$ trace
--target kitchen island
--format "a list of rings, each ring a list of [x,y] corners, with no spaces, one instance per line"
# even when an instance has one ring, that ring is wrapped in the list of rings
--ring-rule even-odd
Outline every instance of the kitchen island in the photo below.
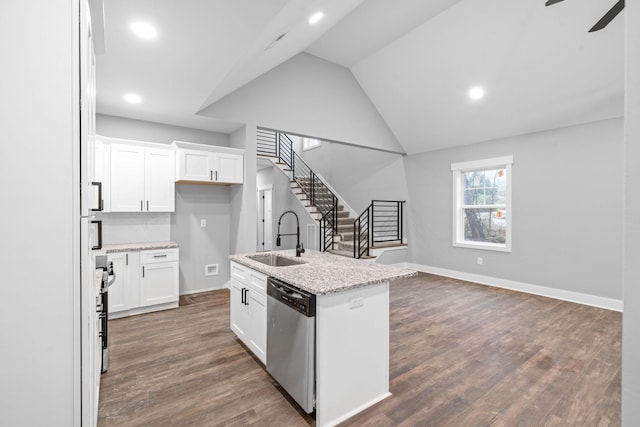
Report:
[[[259,295],[268,275],[316,296],[315,329],[316,426],[333,426],[389,396],[389,281],[414,275],[411,270],[309,250],[297,259],[294,249],[269,253],[302,262],[301,264],[286,266],[270,266],[254,259],[258,254],[231,255],[231,328],[240,337],[248,327],[251,336],[245,340],[249,347],[264,362],[259,354],[262,350],[268,359],[269,349],[262,337],[266,335],[266,298]],[[234,322],[234,301],[239,297],[257,310],[246,323],[246,327]],[[243,287],[242,280],[247,280],[247,288]]]

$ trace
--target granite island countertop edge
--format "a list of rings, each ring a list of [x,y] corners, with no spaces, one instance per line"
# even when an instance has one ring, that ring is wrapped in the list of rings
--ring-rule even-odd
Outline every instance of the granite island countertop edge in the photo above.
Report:
[[[414,276],[418,272],[404,268],[374,263],[370,261],[358,260],[332,254],[308,250],[299,258],[295,258],[295,250],[286,250],[270,252],[284,257],[303,261],[306,264],[282,267],[272,267],[251,259],[247,257],[261,254],[238,254],[229,256],[230,260],[255,270],[268,276],[274,277],[308,292],[318,295],[325,295],[362,287],[383,283],[387,281]]]

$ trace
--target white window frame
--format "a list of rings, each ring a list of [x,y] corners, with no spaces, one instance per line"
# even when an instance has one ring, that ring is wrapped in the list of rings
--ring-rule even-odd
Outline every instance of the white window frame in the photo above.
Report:
[[[512,244],[512,225],[513,221],[512,198],[512,174],[513,156],[505,156],[496,158],[456,163],[452,163],[451,168],[453,179],[453,246],[458,247],[505,252],[511,252]],[[506,181],[506,212],[507,210],[505,240],[505,244],[495,243],[469,241],[464,239],[463,185],[462,180],[463,173],[476,170],[492,169],[505,168],[507,174]],[[479,209],[485,206],[478,206]]]
[[[303,137],[302,140],[303,151],[307,151],[313,149],[319,148],[321,145],[321,140],[314,138],[309,138]]]

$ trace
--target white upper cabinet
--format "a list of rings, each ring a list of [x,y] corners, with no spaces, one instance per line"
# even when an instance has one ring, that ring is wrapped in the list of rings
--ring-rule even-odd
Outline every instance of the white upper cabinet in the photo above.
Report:
[[[243,183],[244,167],[244,150],[178,141],[174,141],[173,145],[176,150],[176,181],[180,183],[201,183],[219,185],[239,184]]]
[[[145,191],[145,149],[139,146],[120,144],[111,144],[111,211],[116,212],[139,212],[144,211]]]
[[[162,144],[149,143],[100,137],[102,144],[102,156],[103,186],[104,210],[110,212],[175,212],[175,153],[173,147]]]
[[[145,190],[146,210],[150,212],[171,212],[175,211],[175,179],[174,175],[175,167],[175,156],[173,150],[147,148],[145,154]]]

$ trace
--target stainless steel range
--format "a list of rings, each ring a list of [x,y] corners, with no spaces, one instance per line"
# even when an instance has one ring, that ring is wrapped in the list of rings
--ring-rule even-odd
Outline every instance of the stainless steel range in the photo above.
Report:
[[[107,261],[107,255],[96,256],[96,269],[103,269],[102,280],[102,284],[100,290],[100,301],[97,307],[98,314],[100,319],[99,326],[99,334],[102,343],[101,372],[104,373],[108,370],[108,343],[109,339],[108,332],[108,289],[115,279],[115,273],[113,269],[113,263]]]

